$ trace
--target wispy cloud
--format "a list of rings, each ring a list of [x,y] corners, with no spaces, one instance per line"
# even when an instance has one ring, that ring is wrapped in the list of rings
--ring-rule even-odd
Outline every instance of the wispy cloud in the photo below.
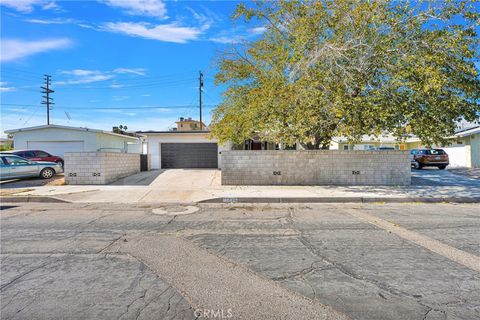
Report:
[[[43,1],[39,0],[2,0],[0,3],[1,3],[1,5],[15,9],[17,11],[24,13],[29,13],[33,11],[34,10],[34,6],[37,5]]]
[[[224,30],[219,33],[215,36],[210,37],[209,40],[215,42],[225,44],[234,44],[252,40],[256,37],[262,34],[266,31],[266,27],[257,27],[246,29],[243,27],[238,27],[230,30]]]
[[[248,30],[249,32],[250,33],[254,35],[258,35],[262,34],[266,31],[266,27],[256,27],[252,28]]]
[[[35,10],[33,9],[37,6],[41,7],[44,10],[56,10],[60,9],[58,5],[55,1],[35,0],[2,0],[0,3],[2,5],[13,9],[19,12],[24,13],[30,13]]]
[[[147,71],[143,68],[118,68],[113,70],[114,73],[124,74],[128,74],[145,75],[145,71]]]
[[[53,19],[26,19],[25,21],[30,23],[41,24],[46,24],[44,25],[53,24],[69,24],[74,23],[77,21],[73,19],[55,18]]]
[[[14,91],[17,89],[13,87],[8,87],[7,85],[9,84],[6,82],[0,82],[0,92],[7,92]]]
[[[110,22],[103,25],[103,30],[107,31],[126,34],[132,36],[167,42],[182,43],[197,39],[201,33],[201,29],[194,27],[186,27],[180,26],[174,23],[169,24],[153,25],[149,23],[141,22],[117,22],[119,23]]]
[[[49,51],[63,49],[71,47],[73,43],[71,39],[65,38],[60,38],[56,39],[48,39],[32,41],[17,39],[1,39],[1,54],[0,61],[5,62],[12,61],[20,59],[36,54]]]
[[[112,99],[114,101],[121,101],[126,100],[130,98],[129,96],[113,96]]]
[[[60,73],[74,76],[75,78],[64,81],[58,81],[53,84],[59,85],[78,84],[84,84],[96,82],[109,80],[115,77],[114,75],[95,70],[73,69],[75,70],[63,71]]]
[[[162,19],[166,18],[167,10],[164,1],[160,0],[104,0],[99,2],[101,2],[106,4],[112,7],[117,7],[123,9],[126,13],[131,15],[146,16],[158,18]]]
[[[82,84],[104,81],[108,80],[113,79],[119,74],[131,74],[135,76],[141,76],[145,75],[146,69],[142,68],[126,68],[122,67],[109,71],[92,70],[82,69],[64,70],[59,73],[73,77],[63,81],[58,81],[53,84],[59,85]],[[115,83],[110,84],[110,88],[119,88],[123,87],[123,85]]]

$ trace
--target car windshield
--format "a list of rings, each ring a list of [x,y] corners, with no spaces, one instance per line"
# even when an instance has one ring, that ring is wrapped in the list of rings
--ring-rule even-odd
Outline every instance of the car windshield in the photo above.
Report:
[[[433,155],[445,155],[445,151],[441,149],[431,149],[430,151],[429,149],[427,153]]]
[[[10,165],[27,164],[30,162],[26,159],[16,156],[6,156],[4,157],[3,157],[6,163]]]

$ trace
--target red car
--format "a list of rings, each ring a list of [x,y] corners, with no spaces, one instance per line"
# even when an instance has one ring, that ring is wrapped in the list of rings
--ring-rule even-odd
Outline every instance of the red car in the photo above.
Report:
[[[64,161],[61,157],[55,156],[52,155],[44,151],[40,150],[20,150],[16,151],[12,151],[8,152],[8,153],[14,154],[27,159],[34,161],[55,162],[63,167],[64,163]]]

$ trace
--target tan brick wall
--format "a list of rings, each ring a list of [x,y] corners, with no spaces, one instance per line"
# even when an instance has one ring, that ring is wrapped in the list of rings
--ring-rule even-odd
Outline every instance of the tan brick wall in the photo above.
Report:
[[[222,185],[411,185],[410,156],[409,151],[352,151],[330,150],[307,150],[303,151],[223,151]]]
[[[121,178],[140,172],[140,154],[99,152],[72,152],[70,153],[65,153],[64,159],[65,163],[65,184],[76,185],[109,184]]]

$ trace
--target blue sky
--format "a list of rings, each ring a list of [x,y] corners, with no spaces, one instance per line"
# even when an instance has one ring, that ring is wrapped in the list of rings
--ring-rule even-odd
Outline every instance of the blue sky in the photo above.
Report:
[[[204,119],[209,123],[212,107],[220,101],[223,88],[214,86],[215,60],[222,51],[240,41],[253,39],[264,31],[261,26],[253,24],[246,25],[241,21],[232,21],[230,17],[238,2],[228,1],[172,1],[150,0],[54,1],[32,0],[2,0],[1,13],[1,132],[9,129],[46,124],[46,110],[40,103],[42,99],[40,91],[44,74],[52,75],[55,105],[51,113],[51,123],[63,125],[80,126],[110,130],[112,126],[127,125],[130,130],[166,130],[181,116],[198,117],[198,70],[204,71]]]

